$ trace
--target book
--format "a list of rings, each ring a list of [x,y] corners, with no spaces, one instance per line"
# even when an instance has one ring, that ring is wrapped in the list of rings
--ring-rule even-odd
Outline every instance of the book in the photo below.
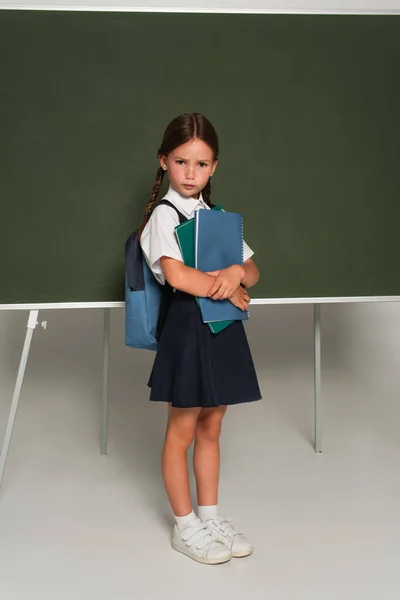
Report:
[[[211,272],[227,268],[234,264],[243,264],[243,222],[241,214],[228,212],[200,210],[195,213],[194,220],[195,255],[194,259],[196,268],[204,272]],[[240,310],[228,300],[213,300],[209,298],[199,298],[199,304],[202,314],[203,322],[207,323],[226,320],[248,320],[248,312]]]
[[[185,265],[190,267],[195,268],[194,245],[194,218],[193,218],[186,221],[175,227],[175,233],[177,240],[182,256]],[[216,206],[211,209],[217,211],[222,211],[222,206]]]
[[[194,245],[194,219],[192,218],[175,227],[175,233],[177,240],[182,256],[185,265],[189,267],[195,268]]]
[[[190,219],[175,227],[175,233],[182,257],[185,265],[190,267],[195,268],[194,247],[194,219]],[[224,321],[208,323],[208,326],[212,333],[218,333],[228,326],[234,321],[231,320],[226,320]],[[221,207],[216,207],[212,210],[221,210]],[[199,305],[199,300],[196,296],[196,303]]]

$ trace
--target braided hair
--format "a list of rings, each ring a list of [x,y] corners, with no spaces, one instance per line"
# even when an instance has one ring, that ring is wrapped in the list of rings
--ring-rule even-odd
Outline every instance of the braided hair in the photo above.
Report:
[[[206,185],[203,189],[202,191],[203,199],[208,206],[210,206],[211,202],[211,179],[210,177]]]
[[[213,157],[214,161],[218,160],[219,148],[219,143],[217,134],[213,126],[203,114],[199,113],[186,113],[177,117],[170,122],[165,131],[162,140],[160,148],[158,150],[158,157],[167,155],[178,147],[186,143],[195,138],[203,141],[210,147],[213,152]],[[156,178],[149,201],[144,212],[144,217],[139,229],[138,235],[139,239],[157,203],[159,194],[165,172],[161,166],[156,173]],[[209,206],[211,202],[211,182],[210,178],[202,191],[204,200]]]

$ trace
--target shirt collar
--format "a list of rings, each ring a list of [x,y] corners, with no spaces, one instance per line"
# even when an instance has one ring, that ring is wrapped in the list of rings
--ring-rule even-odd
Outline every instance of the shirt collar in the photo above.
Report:
[[[201,208],[207,208],[207,206],[203,199],[201,191],[198,199],[192,198],[186,198],[182,196],[175,190],[170,186],[164,198],[172,203],[187,216],[191,217],[196,209]]]

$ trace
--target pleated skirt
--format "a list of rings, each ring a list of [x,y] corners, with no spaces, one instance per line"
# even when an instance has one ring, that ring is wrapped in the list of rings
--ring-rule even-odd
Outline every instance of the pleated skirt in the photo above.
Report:
[[[150,401],[167,402],[178,408],[215,407],[250,402],[262,399],[253,362],[242,321],[236,321],[217,334],[212,333],[207,325],[202,322],[200,310],[193,296],[177,290],[173,295],[172,301],[161,334],[153,367],[148,384],[151,389]]]

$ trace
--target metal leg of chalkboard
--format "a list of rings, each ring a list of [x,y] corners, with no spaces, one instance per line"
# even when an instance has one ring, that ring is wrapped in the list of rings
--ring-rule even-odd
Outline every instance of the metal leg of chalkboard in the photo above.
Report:
[[[9,448],[10,444],[20,397],[28,358],[34,330],[35,330],[37,325],[39,325],[46,330],[47,323],[46,320],[39,324],[37,320],[39,312],[38,310],[31,310],[29,315],[26,334],[14,391],[7,425],[0,458],[0,485],[1,485],[4,473]]]
[[[101,454],[104,455],[107,453],[107,440],[108,418],[108,399],[109,377],[109,356],[110,334],[110,308],[105,308],[104,313],[103,347],[103,392],[102,415],[101,440]]]
[[[314,304],[314,415],[315,437],[315,452],[321,452],[321,374],[321,313],[320,304]]]

